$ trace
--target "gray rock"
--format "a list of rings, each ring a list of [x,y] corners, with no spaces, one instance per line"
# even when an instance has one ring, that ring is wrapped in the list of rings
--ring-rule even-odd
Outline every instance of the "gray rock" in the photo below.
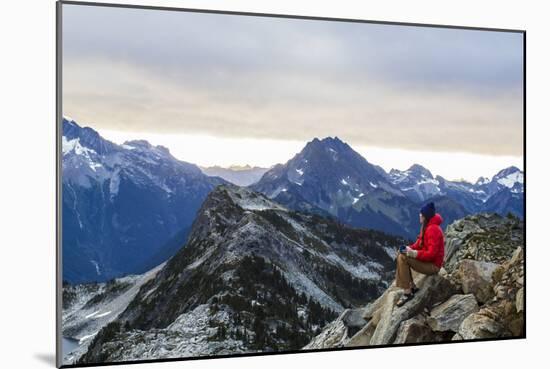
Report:
[[[305,346],[301,349],[307,350],[312,349],[322,349],[327,348],[340,347],[344,345],[344,343],[348,341],[347,332],[347,328],[344,323],[342,319],[339,318],[325,326],[321,332],[321,333],[316,336]]]
[[[393,343],[395,344],[414,343],[427,342],[431,342],[435,341],[435,337],[433,332],[426,322],[426,317],[421,314],[420,315],[404,321],[399,326],[396,336],[396,338]]]
[[[345,325],[350,328],[354,328],[359,329],[366,325],[367,321],[363,317],[365,311],[361,307],[356,309],[346,309],[342,314],[342,319]]]
[[[501,263],[509,259],[518,246],[522,246],[523,242],[523,236],[522,232],[523,223],[516,218],[512,219],[491,213],[480,213],[482,214],[471,215],[454,222],[445,229],[445,266],[448,271],[452,273],[457,267],[459,262],[464,259],[470,259],[490,262]]]
[[[515,302],[516,310],[518,313],[524,311],[524,287],[521,287],[517,292]]]
[[[448,280],[439,275],[425,276],[420,274],[415,281],[419,289],[414,298],[401,307],[395,306],[396,301],[400,296],[402,292],[395,290],[390,291],[388,294],[381,297],[382,301],[374,303],[379,307],[376,311],[372,312],[372,318],[369,322],[370,328],[359,331],[350,341],[364,343],[368,341],[367,345],[377,345],[388,344],[394,341],[398,329],[402,322],[411,318],[422,312],[424,308],[445,300],[453,293],[453,288]]]
[[[514,251],[509,261],[510,264],[514,264],[517,263],[524,258],[524,252],[522,247],[517,247]]]
[[[463,340],[463,338],[460,334],[456,333],[452,338],[452,341],[456,341]]]
[[[475,298],[481,303],[485,303],[489,301],[494,297],[492,275],[495,270],[499,265],[495,263],[465,259],[459,262],[456,274],[461,283],[462,289],[465,294],[474,294]]]
[[[472,293],[467,295],[455,295],[453,296],[443,303],[437,306],[432,310],[430,315],[427,320],[428,325],[435,331],[451,331],[458,332],[459,326],[466,317],[473,313],[478,311],[479,309],[476,299]]]
[[[362,317],[365,312],[363,308],[359,308],[355,309],[347,309],[342,312],[338,318],[324,327],[321,333],[313,338],[308,345],[304,346],[303,349],[318,349],[334,347],[340,347],[349,341],[349,337],[367,324],[367,321]]]
[[[524,332],[523,307],[524,302],[523,241],[523,223],[517,219],[504,217],[494,214],[476,214],[455,222],[446,229],[446,258],[445,267],[435,276],[424,276],[413,272],[415,283],[421,288],[413,299],[400,308],[395,306],[395,302],[402,295],[402,290],[395,287],[395,282],[378,298],[363,309],[361,318],[368,322],[347,340],[337,341],[340,346],[362,346],[424,342],[443,342],[481,338],[520,336]],[[352,327],[363,323],[354,314],[348,316],[348,336]]]
[[[458,330],[459,335],[466,340],[470,339],[489,338],[496,338],[502,336],[503,330],[503,326],[493,319],[478,312],[470,315],[464,319]]]
[[[445,244],[445,259],[444,259],[446,264],[452,259],[455,254],[462,246],[464,244],[463,239],[456,237],[450,237],[450,235],[447,235],[448,239],[446,243]]]
[[[358,347],[369,346],[371,338],[376,328],[376,326],[373,321],[371,321],[365,326],[350,339],[345,345],[347,347]]]

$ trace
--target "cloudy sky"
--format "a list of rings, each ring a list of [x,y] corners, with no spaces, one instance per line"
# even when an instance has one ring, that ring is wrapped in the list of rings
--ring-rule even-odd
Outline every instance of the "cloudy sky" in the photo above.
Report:
[[[450,179],[463,178],[473,180],[480,176],[491,176],[501,168],[511,165],[522,166],[523,42],[521,33],[497,32],[226,15],[67,5],[63,5],[63,113],[81,124],[93,127],[107,138],[120,143],[128,139],[142,138],[167,146],[177,158],[201,165],[254,165],[269,166],[289,159],[314,137],[338,136],[374,163],[384,167],[404,169],[416,162]]]

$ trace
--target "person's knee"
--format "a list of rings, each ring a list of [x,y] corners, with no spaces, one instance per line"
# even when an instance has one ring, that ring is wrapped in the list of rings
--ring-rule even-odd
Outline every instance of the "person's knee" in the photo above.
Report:
[[[404,254],[400,253],[397,258],[398,263],[407,263],[407,256]]]

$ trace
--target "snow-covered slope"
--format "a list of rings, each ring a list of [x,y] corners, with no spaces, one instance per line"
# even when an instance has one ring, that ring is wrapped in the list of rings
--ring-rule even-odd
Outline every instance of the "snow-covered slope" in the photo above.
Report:
[[[88,346],[99,330],[118,317],[127,307],[131,300],[135,297],[142,285],[154,277],[165,264],[161,264],[148,272],[141,275],[133,275],[103,283],[95,283],[76,285],[63,285],[62,337],[78,342],[78,346],[69,352],[63,352],[63,364],[74,364],[82,354],[86,351]]]

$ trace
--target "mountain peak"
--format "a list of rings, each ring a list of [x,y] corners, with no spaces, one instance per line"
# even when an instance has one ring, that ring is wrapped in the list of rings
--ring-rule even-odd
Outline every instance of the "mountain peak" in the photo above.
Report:
[[[423,175],[429,178],[433,178],[433,176],[431,172],[426,168],[419,164],[413,164],[407,171],[411,172],[416,174]]]
[[[147,140],[139,139],[141,140],[129,140],[124,142],[124,145],[133,146],[131,147],[145,148],[149,149],[153,147],[152,146]]]
[[[62,120],[63,126],[67,125],[68,126],[74,126],[80,128],[81,128],[76,122],[75,120],[67,116],[63,116]]]
[[[335,136],[333,137],[327,136],[326,138],[320,139],[316,137],[307,143],[305,147],[319,147],[330,148],[336,150],[340,148],[352,149],[346,143],[342,141],[339,137]]]
[[[486,177],[480,176],[476,182],[475,181],[475,185],[482,185],[486,184],[490,182],[490,179]]]
[[[338,143],[342,144],[344,142],[341,139],[336,136],[332,137],[328,136],[321,140],[321,142],[326,143]]]
[[[232,203],[240,207],[245,210],[266,210],[270,209],[275,210],[287,210],[286,208],[270,200],[263,194],[256,192],[245,187],[234,185],[230,183],[228,183],[217,186],[208,197],[218,197],[223,194],[227,194]]]
[[[502,178],[514,173],[519,172],[521,172],[521,170],[515,166],[511,166],[504,169],[503,169],[496,174],[494,178]]]
[[[75,121],[69,118],[65,117],[63,119],[62,135],[66,137],[69,140],[78,138],[81,145],[94,150],[97,154],[104,155],[117,149],[117,145],[105,139],[95,130],[89,127],[82,127]]]

